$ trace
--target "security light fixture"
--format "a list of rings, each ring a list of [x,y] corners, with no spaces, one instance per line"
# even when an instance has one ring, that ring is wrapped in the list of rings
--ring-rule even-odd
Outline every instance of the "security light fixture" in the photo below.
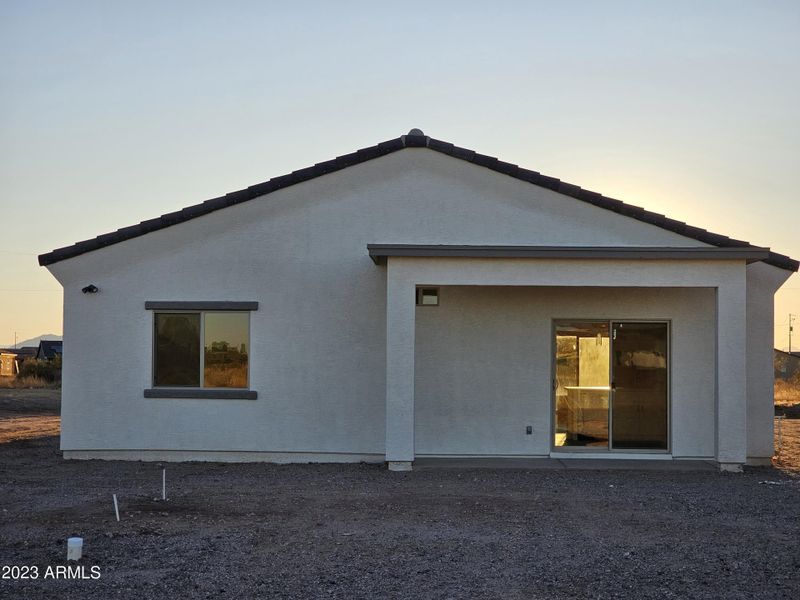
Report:
[[[439,288],[424,288],[420,287],[416,289],[416,306],[439,306]]]
[[[82,292],[85,294],[89,293],[92,294],[96,293],[100,290],[99,289],[96,285],[92,284],[89,285],[82,288]]]

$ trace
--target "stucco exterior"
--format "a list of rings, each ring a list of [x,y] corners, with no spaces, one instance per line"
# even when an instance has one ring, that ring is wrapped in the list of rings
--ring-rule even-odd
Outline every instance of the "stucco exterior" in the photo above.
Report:
[[[47,266],[64,287],[64,339],[61,448],[67,458],[124,458],[166,460],[374,461],[409,462],[419,455],[494,455],[539,456],[550,454],[550,329],[553,317],[666,319],[672,329],[671,458],[709,458],[735,464],[771,456],[771,399],[764,395],[771,372],[772,294],[791,273],[765,264],[740,261],[576,261],[389,258],[388,266],[375,266],[365,251],[369,243],[428,244],[708,247],[704,243],[423,148],[409,148],[188,221]],[[152,314],[145,301],[258,301],[250,319],[250,388],[259,394],[256,400],[145,398],[142,391],[152,386]],[[416,284],[442,285],[441,307],[414,307],[413,289]],[[493,389],[491,413],[480,412]],[[95,295],[80,292],[89,283],[100,288]],[[526,435],[521,424],[531,424],[534,434]]]
[[[706,376],[715,378],[716,391],[715,398],[715,458],[723,465],[743,464],[746,459],[747,369],[745,339],[746,304],[746,266],[738,261],[694,261],[690,267],[680,261],[665,260],[652,262],[609,260],[579,261],[521,259],[501,262],[483,259],[428,259],[396,258],[389,261],[387,316],[387,457],[390,462],[405,463],[412,461],[415,454],[414,426],[415,326],[416,311],[408,309],[404,298],[411,297],[416,285],[428,285],[437,282],[441,285],[477,286],[598,287],[610,292],[617,287],[654,288],[663,292],[668,288],[711,288],[715,294],[715,369],[705,371]],[[688,421],[673,422],[673,437],[677,429],[692,426]],[[600,306],[592,309],[598,311],[608,308]]]
[[[747,449],[748,463],[755,465],[769,465],[774,451],[773,417],[774,413],[774,378],[772,354],[774,342],[774,292],[791,276],[789,272],[761,263],[754,263],[747,267],[747,345],[748,355],[747,386],[748,403],[747,408],[747,418],[749,425],[747,431]]]
[[[549,456],[552,444],[551,417],[552,320],[557,319],[619,319],[668,320],[671,325],[672,370],[682,375],[671,382],[671,416],[676,425],[670,454],[678,458],[715,458],[715,386],[706,373],[715,369],[715,298],[712,288],[669,289],[560,287],[445,287],[440,288],[441,306],[417,308],[415,356],[415,456],[475,455],[480,456]],[[532,426],[532,434],[526,434],[526,426]]]

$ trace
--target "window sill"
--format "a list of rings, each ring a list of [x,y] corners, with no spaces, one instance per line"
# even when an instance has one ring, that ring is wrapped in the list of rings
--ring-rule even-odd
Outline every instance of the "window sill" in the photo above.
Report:
[[[238,389],[202,389],[180,388],[152,388],[144,390],[144,398],[177,398],[200,399],[242,399],[253,400],[257,399],[257,391]]]

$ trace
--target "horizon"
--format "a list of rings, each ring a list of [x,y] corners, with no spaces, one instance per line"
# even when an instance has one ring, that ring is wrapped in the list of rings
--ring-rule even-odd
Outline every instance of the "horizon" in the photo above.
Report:
[[[26,347],[33,347],[38,346],[40,341],[62,341],[63,337],[61,334],[46,333],[35,336],[7,344],[0,343],[0,350],[7,350],[20,349]]]
[[[8,59],[0,66],[0,152],[0,214],[4,215],[0,256],[0,343],[63,331],[61,285],[35,260],[39,254],[149,219],[421,128],[429,136],[451,142],[712,231],[800,259],[800,210],[798,206],[800,147],[800,6],[792,2],[714,2],[642,7],[634,3],[510,3],[490,8],[480,4],[442,2],[434,6],[411,2],[399,9],[356,2],[340,7],[306,4],[272,8],[243,1],[234,9],[200,3],[109,5],[103,3],[9,2],[0,6],[0,48]],[[797,315],[791,349],[800,350],[800,277],[795,273],[775,296],[775,348],[788,349],[788,313]]]

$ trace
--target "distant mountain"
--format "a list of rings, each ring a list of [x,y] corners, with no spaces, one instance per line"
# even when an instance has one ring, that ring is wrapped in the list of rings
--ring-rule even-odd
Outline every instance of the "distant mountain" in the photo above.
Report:
[[[62,336],[55,334],[44,334],[30,339],[19,341],[17,342],[16,347],[19,348],[26,346],[38,346],[41,340],[62,340]],[[9,349],[15,347],[12,339],[11,342],[6,344],[0,344],[0,348],[7,348]]]

